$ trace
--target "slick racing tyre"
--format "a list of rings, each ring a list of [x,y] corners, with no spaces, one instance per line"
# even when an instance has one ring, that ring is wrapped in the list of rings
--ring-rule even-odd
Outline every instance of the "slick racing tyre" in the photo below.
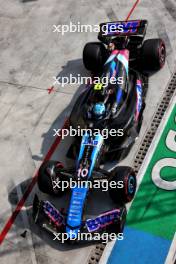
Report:
[[[105,62],[107,58],[107,51],[104,45],[100,42],[90,42],[85,45],[83,52],[83,62],[86,69],[92,72],[97,73],[101,71]]]
[[[164,41],[161,39],[149,39],[145,41],[144,41],[143,45],[141,49],[141,57],[142,69],[145,71],[157,71],[161,69],[164,66],[166,57],[166,49]]]
[[[109,182],[109,193],[110,196],[113,201],[118,204],[124,204],[130,202],[134,197],[136,190],[136,176],[134,171],[131,167],[123,166],[119,166],[112,171],[113,175],[113,176]],[[116,186],[114,189],[114,182],[116,182]],[[113,182],[112,185],[110,183]]]
[[[59,195],[59,196],[63,194],[62,188],[58,188],[56,184],[54,182],[55,180],[55,182],[59,180],[61,181],[59,176],[59,169],[62,169],[63,167],[63,166],[60,162],[56,161],[45,161],[41,166],[38,173],[38,186],[40,190],[41,191],[45,193],[55,195]],[[56,172],[56,168],[57,170],[57,175]],[[56,188],[55,186],[56,185]]]

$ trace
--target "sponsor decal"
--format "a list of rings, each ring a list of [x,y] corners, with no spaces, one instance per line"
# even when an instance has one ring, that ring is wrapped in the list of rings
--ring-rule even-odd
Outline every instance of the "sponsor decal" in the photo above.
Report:
[[[61,226],[63,223],[63,217],[59,211],[48,201],[45,201],[43,205],[43,208],[45,213],[57,226]]]
[[[115,219],[116,220],[119,219],[120,215],[120,211],[119,209],[115,209],[115,210],[110,211],[102,214],[94,219],[90,219],[86,220],[86,225],[89,232],[93,232],[103,228],[104,227],[113,223]]]
[[[118,34],[119,34],[136,33],[140,24],[140,21],[138,20],[134,21],[120,22],[115,22],[113,24],[113,22],[105,24],[107,25],[107,35],[110,35],[115,33]]]

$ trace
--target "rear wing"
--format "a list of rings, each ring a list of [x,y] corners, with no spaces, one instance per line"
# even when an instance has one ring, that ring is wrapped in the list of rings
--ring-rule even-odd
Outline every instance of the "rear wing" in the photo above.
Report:
[[[105,37],[112,37],[131,36],[135,36],[135,35],[144,37],[145,36],[148,23],[147,20],[131,20],[129,21],[119,21],[103,23],[100,24],[100,30],[98,38]]]

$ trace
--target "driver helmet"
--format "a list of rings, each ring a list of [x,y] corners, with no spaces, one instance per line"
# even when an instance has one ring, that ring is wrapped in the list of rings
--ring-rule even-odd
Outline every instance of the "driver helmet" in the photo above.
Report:
[[[93,114],[96,119],[101,119],[105,113],[106,109],[105,104],[102,102],[97,102],[99,103],[95,103],[95,105],[93,107]]]

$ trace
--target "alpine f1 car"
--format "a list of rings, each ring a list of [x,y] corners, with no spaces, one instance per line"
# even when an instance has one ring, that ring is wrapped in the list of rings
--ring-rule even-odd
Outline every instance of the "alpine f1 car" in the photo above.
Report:
[[[136,189],[136,176],[134,171],[131,167],[119,166],[110,171],[103,170],[101,164],[108,160],[119,160],[125,157],[138,136],[141,127],[145,105],[145,100],[148,87],[148,78],[149,74],[159,70],[164,66],[166,54],[165,43],[160,39],[152,39],[144,40],[147,27],[147,20],[134,20],[126,22],[122,21],[100,24],[100,31],[98,36],[99,42],[92,42],[85,45],[83,52],[83,61],[86,69],[93,73],[93,81],[97,75],[100,81],[96,84],[93,82],[82,91],[75,104],[70,116],[70,125],[75,128],[87,129],[87,132],[81,137],[78,136],[74,138],[74,142],[68,151],[68,156],[76,161],[74,168],[64,168],[60,162],[56,161],[48,161],[43,163],[39,170],[38,179],[38,185],[40,190],[45,193],[57,195],[61,195],[64,191],[54,185],[55,182],[73,179],[78,182],[85,181],[91,181],[107,179],[109,183],[109,195],[117,205],[117,207],[102,213],[96,217],[91,219],[85,219],[85,215],[86,203],[90,188],[86,185],[81,187],[77,186],[70,189],[70,201],[68,209],[65,211],[56,209],[55,206],[48,201],[39,201],[38,196],[35,197],[33,207],[33,216],[36,223],[38,222],[42,227],[51,232],[63,232],[67,233],[69,238],[77,239],[79,232],[110,232],[114,231],[117,234],[123,231],[126,215],[126,210],[125,203],[130,202],[134,197]],[[101,132],[105,128],[109,130],[114,129],[123,129],[123,136],[116,137],[110,136],[106,139],[99,133],[95,135],[89,132],[97,129]],[[112,188],[111,183],[112,181],[123,182],[123,188]],[[122,81],[118,83],[113,83],[110,81],[112,77]],[[105,85],[102,81],[104,77],[108,77],[108,81]],[[122,31],[118,30],[120,24]]]

